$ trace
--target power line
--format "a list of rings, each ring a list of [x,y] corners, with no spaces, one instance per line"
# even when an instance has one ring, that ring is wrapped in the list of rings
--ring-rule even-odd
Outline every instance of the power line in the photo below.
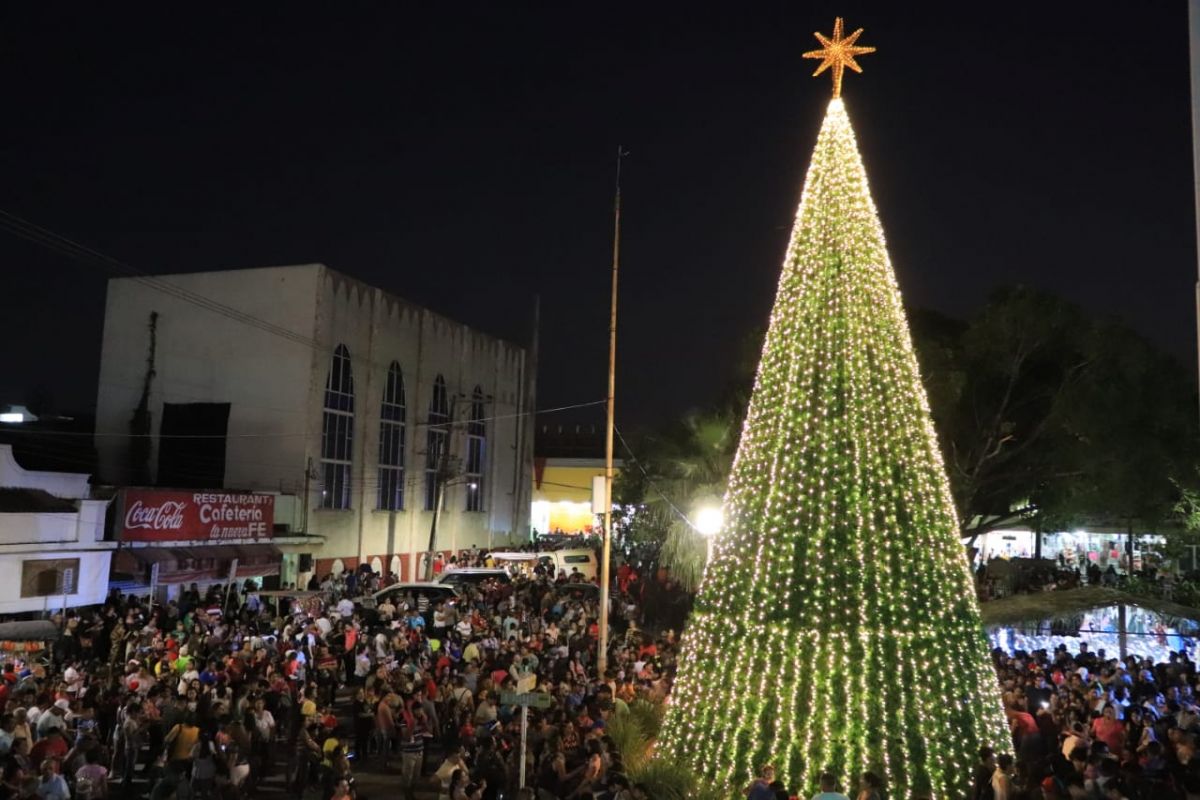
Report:
[[[336,346],[328,347],[311,337],[167,281],[163,276],[155,276],[132,265],[35,224],[0,208],[0,229],[78,261],[122,274],[151,289],[249,326],[308,348],[331,357]],[[351,360],[367,368],[388,369],[392,362],[382,363],[351,355]]]
[[[628,454],[630,460],[640,471],[651,489],[658,494],[689,528],[695,531],[695,527],[687,515],[682,512],[660,488],[656,485],[646,469],[636,457],[618,427],[614,424],[613,428],[622,445]]]
[[[30,435],[89,437],[96,438],[143,438],[180,439],[245,439],[303,437],[309,436],[309,432],[293,432],[250,434],[170,434],[154,433],[142,434],[107,432],[55,431],[0,427],[0,433],[10,433]],[[449,420],[441,422],[418,421],[404,424],[408,427],[420,428],[465,426],[473,422],[487,422],[536,415],[554,413],[605,404],[605,399],[588,402],[523,412],[485,417],[477,419]]]

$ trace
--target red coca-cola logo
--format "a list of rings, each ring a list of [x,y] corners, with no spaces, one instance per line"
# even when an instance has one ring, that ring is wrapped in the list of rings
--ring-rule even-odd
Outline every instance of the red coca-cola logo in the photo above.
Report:
[[[145,505],[138,499],[127,509],[125,517],[125,529],[174,530],[181,530],[184,525],[184,512],[187,507],[187,503],[175,501],[165,501],[157,505]]]

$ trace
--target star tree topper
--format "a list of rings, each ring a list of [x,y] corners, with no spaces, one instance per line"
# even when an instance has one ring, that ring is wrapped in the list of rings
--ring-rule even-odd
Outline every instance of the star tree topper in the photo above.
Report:
[[[847,37],[843,37],[843,20],[839,16],[835,21],[832,37],[827,37],[820,33],[813,33],[824,48],[803,53],[803,58],[823,59],[821,63],[813,74],[815,78],[830,67],[833,80],[833,97],[840,97],[843,69],[847,67],[860,74],[862,70],[855,60],[855,56],[876,52],[874,47],[856,46],[855,42],[864,31],[861,27]]]

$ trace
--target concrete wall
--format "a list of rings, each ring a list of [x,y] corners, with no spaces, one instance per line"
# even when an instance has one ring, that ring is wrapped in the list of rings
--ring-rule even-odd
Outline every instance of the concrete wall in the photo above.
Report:
[[[141,396],[149,344],[149,319],[152,312],[158,312],[154,377],[150,392],[151,430],[158,436],[164,403],[231,402],[226,455],[226,488],[296,491],[303,487],[305,442],[309,414],[307,389],[310,377],[314,310],[319,264],[155,277],[154,283],[211,300],[273,326],[276,333],[251,325],[175,296],[135,278],[109,280],[96,419],[100,480],[120,485],[128,483],[129,422]],[[155,437],[150,464],[157,468],[157,441]]]
[[[0,557],[7,551],[7,546],[36,544],[41,546],[52,545],[90,546],[103,541],[106,501],[100,500],[80,500],[78,512],[8,513],[0,515]],[[60,549],[60,547],[45,548],[46,552]]]
[[[103,480],[126,483],[129,421],[139,400],[146,367],[149,314],[158,311],[156,371],[151,393],[152,431],[158,434],[164,402],[230,402],[225,487],[307,494],[307,531],[326,538],[319,559],[379,557],[388,566],[392,556],[426,549],[432,513],[423,511],[425,427],[435,376],[442,374],[450,395],[460,394],[458,418],[466,420],[470,395],[477,384],[490,399],[485,408],[487,432],[483,512],[465,512],[465,486],[451,486],[440,522],[438,549],[505,542],[521,516],[514,506],[514,491],[526,490],[532,465],[518,462],[517,421],[526,355],[524,349],[481,333],[319,265],[165,276],[158,280],[234,308],[298,335],[304,342],[253,327],[159,291],[132,278],[109,281],[97,412],[97,443]],[[352,509],[319,510],[323,395],[332,353],[341,343],[351,354],[355,394]],[[380,409],[388,368],[394,360],[402,367],[407,401],[405,509],[396,513],[376,510]],[[464,457],[467,440],[459,427],[452,440],[453,453]]]
[[[0,443],[0,487],[13,488],[40,489],[60,498],[69,499],[85,498],[89,496],[89,474],[26,470],[17,463],[13,454],[11,445]]]
[[[23,561],[27,560],[80,558],[80,570],[77,579],[77,592],[66,595],[66,606],[73,607],[103,603],[108,591],[109,572],[111,553],[106,550],[75,550],[69,549],[50,552],[26,552],[18,554],[6,554],[0,557],[0,614],[50,610],[60,610],[64,604],[62,596],[20,598]]]
[[[25,470],[14,460],[10,445],[0,445],[0,487],[41,490],[67,500],[74,500],[75,511],[0,514],[0,614],[59,609],[63,606],[63,596],[21,598],[22,564],[28,560],[80,558],[80,569],[77,578],[77,591],[66,596],[66,606],[76,606],[102,603],[107,593],[112,544],[103,541],[105,514],[108,500],[89,500],[88,474]]]
[[[320,558],[349,557],[367,560],[378,556],[386,566],[392,554],[421,552],[428,547],[432,513],[424,511],[424,471],[428,412],[437,375],[445,380],[449,396],[459,396],[455,411],[457,421],[467,420],[471,394],[477,385],[489,399],[485,408],[487,433],[483,512],[467,512],[465,483],[447,488],[445,509],[440,517],[437,550],[487,545],[493,541],[507,542],[515,523],[514,492],[518,472],[528,480],[530,464],[517,465],[516,418],[525,357],[524,349],[486,335],[335,272],[325,270],[317,306],[317,337],[322,345],[321,360],[313,364],[310,404],[315,410],[310,419],[309,454],[314,465],[320,464],[321,411],[330,355],[339,343],[346,346],[352,358],[355,392],[355,420],[353,508],[349,510],[315,509],[310,516],[309,530],[328,539]],[[380,407],[388,369],[394,360],[402,367],[407,404],[405,510],[395,513],[377,510]],[[453,426],[451,445],[453,454],[465,458],[465,426]],[[313,483],[312,506],[318,505],[320,487]]]

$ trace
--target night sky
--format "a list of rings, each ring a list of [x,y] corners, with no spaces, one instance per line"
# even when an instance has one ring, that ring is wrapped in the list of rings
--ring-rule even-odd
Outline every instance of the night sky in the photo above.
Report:
[[[0,149],[0,208],[150,273],[317,262],[513,340],[527,340],[535,292],[543,298],[540,407],[586,402],[604,396],[613,167],[617,143],[626,146],[618,421],[642,425],[714,399],[748,333],[765,325],[803,175],[831,87],[802,56],[839,13],[880,52],[861,58],[865,75],[847,74],[845,91],[906,302],[956,315],[970,314],[996,285],[1023,282],[1061,293],[1095,311],[1116,313],[1185,362],[1194,359],[1193,283],[1196,277],[1185,2],[1162,4],[1135,18],[1117,4],[957,4],[944,14],[932,4],[792,2],[683,4],[330,4],[322,15],[288,4],[269,11],[161,4],[136,11],[82,4],[8,3],[0,16],[0,67],[6,102]],[[62,411],[87,411],[95,401],[105,281],[120,271],[84,263],[1,231],[0,404],[48,395]]]

